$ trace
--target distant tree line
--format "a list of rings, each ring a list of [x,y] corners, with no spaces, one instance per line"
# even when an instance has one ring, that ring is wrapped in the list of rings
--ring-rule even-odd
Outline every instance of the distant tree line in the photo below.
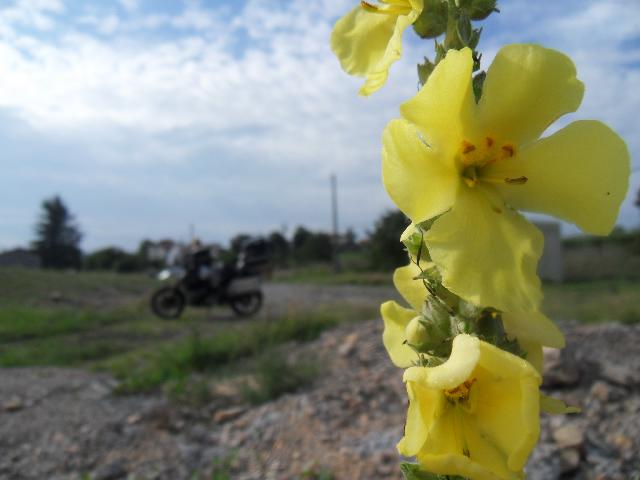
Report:
[[[282,232],[274,231],[265,235],[268,244],[273,265],[278,268],[289,268],[303,265],[332,262],[335,254],[350,260],[348,269],[379,270],[388,270],[406,263],[406,255],[398,237],[410,222],[400,211],[390,211],[383,214],[375,223],[372,230],[359,241],[354,231],[349,229],[337,238],[326,232],[310,230],[299,225],[288,239]],[[115,246],[105,247],[83,255],[80,246],[82,233],[74,216],[59,196],[55,196],[42,202],[40,215],[35,230],[35,237],[31,248],[39,255],[43,268],[63,269],[109,270],[119,272],[134,272],[162,268],[162,261],[150,257],[149,250],[154,243],[147,239],[142,241],[136,251],[130,252]],[[243,243],[252,236],[246,234],[239,234],[232,238],[228,248],[221,251],[221,258],[226,261],[232,261],[238,254]]]

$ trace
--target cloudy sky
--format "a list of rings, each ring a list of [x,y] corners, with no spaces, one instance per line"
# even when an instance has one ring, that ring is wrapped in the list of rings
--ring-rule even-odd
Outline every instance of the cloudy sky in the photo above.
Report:
[[[340,225],[363,233],[385,209],[392,207],[380,183],[380,136],[385,123],[398,115],[398,105],[416,92],[415,63],[434,49],[431,42],[421,43],[407,30],[405,56],[393,67],[387,87],[368,99],[356,96],[360,81],[342,73],[327,44],[333,22],[355,4],[354,0],[2,0],[0,8],[0,137],[2,174],[0,178],[0,250],[29,242],[42,199],[59,193],[76,216],[85,234],[85,250],[113,244],[133,249],[142,237],[187,239],[190,224],[204,240],[224,242],[237,232],[258,233],[302,224],[315,229],[330,228],[329,175],[335,172],[339,179]],[[486,66],[502,43],[537,42],[569,53],[588,89],[581,110],[566,119],[597,118],[607,122],[627,140],[636,166],[640,165],[640,3],[636,0],[502,0],[501,12],[486,22],[481,46]],[[640,179],[635,173],[619,221],[629,228],[640,224],[640,211],[632,206]]]

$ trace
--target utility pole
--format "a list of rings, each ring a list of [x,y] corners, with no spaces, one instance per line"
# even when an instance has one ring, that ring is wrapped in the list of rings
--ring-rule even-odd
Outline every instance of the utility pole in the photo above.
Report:
[[[341,269],[338,253],[339,234],[338,225],[338,216],[337,193],[337,176],[333,173],[330,178],[331,190],[332,219],[332,232],[333,260],[334,270],[338,273]]]

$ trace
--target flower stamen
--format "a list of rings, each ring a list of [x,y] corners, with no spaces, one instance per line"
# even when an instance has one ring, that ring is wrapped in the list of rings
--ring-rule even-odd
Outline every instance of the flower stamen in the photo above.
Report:
[[[513,185],[522,185],[526,183],[527,183],[528,179],[525,175],[520,177],[514,178],[505,178],[504,181],[505,183]]]
[[[509,157],[513,157],[515,153],[515,149],[514,145],[510,144],[506,144],[501,147],[501,149],[503,152],[503,158]]]
[[[462,153],[464,154],[468,154],[476,150],[476,146],[473,144],[469,142],[465,141],[463,141],[462,146]]]
[[[468,400],[471,388],[476,381],[476,378],[471,378],[473,379],[467,380],[453,389],[445,390],[444,393],[448,400],[453,402],[457,402],[459,403]]]

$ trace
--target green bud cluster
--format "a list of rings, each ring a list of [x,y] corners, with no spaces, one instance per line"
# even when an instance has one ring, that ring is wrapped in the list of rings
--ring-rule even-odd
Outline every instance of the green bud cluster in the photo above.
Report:
[[[450,356],[453,338],[457,335],[463,333],[473,334],[483,340],[511,353],[524,357],[525,353],[520,347],[516,340],[509,339],[504,329],[501,312],[495,309],[476,305],[462,299],[447,289],[442,283],[442,279],[439,269],[433,264],[422,263],[430,259],[428,248],[424,241],[424,236],[433,224],[434,220],[415,226],[413,233],[403,240],[411,261],[420,267],[420,273],[413,279],[422,281],[429,294],[419,315],[412,319],[406,328],[407,343],[418,353],[427,355],[432,361],[444,360]]]
[[[406,328],[406,333],[407,343],[419,353],[423,353],[437,357],[447,357],[451,351],[451,347],[454,335],[453,335],[450,312],[435,297],[429,297],[424,306],[420,315],[411,320]]]
[[[492,12],[499,12],[496,0],[425,0],[423,10],[413,25],[414,31],[423,39],[435,39],[435,57],[433,61],[426,57],[423,63],[418,64],[417,68],[420,84],[424,85],[438,63],[445,57],[448,50],[454,49],[458,50],[467,47],[471,49],[474,61],[474,73],[480,70],[481,55],[476,51],[483,28],[474,28],[472,21],[480,21],[486,19]],[[479,72],[474,78],[474,92],[477,102],[481,95],[485,72]],[[444,39],[441,43],[437,38],[444,34]]]

